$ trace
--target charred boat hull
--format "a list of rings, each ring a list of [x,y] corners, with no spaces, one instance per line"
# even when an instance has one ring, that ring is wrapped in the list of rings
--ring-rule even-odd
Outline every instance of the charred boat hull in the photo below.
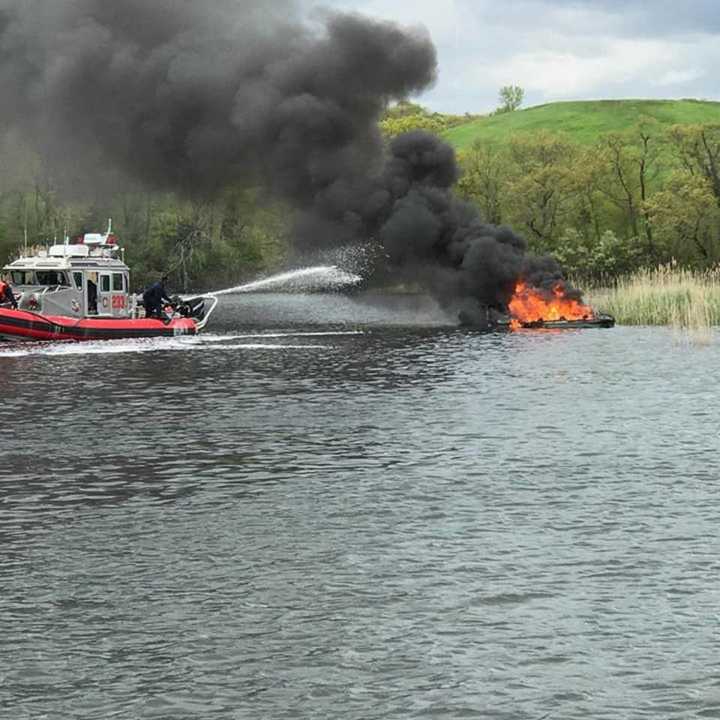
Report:
[[[616,323],[615,318],[606,314],[597,314],[593,317],[574,320],[542,320],[525,322],[514,320],[507,316],[493,317],[482,315],[469,317],[461,315],[459,319],[462,326],[484,331],[507,331],[521,329],[541,329],[564,330],[598,328],[613,328]]]
[[[575,320],[562,320],[548,321],[542,320],[531,322],[520,323],[521,329],[574,329],[597,328],[612,328],[615,324],[615,320],[612,316],[602,314],[594,317]]]

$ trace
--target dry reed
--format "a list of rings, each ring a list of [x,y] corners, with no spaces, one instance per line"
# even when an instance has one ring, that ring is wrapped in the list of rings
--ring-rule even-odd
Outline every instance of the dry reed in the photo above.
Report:
[[[593,289],[586,292],[586,301],[600,312],[606,312],[614,316],[619,324],[632,325],[664,325],[680,329],[695,330],[708,330],[714,326],[720,326],[720,268],[704,272],[696,272],[679,268],[673,265],[666,265],[650,270],[643,270],[616,282],[614,287]]]

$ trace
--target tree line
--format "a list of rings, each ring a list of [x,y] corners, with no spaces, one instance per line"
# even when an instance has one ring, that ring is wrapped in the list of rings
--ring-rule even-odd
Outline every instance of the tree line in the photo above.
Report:
[[[626,132],[601,135],[593,145],[582,145],[561,134],[547,131],[517,134],[504,143],[478,141],[460,157],[463,171],[458,187],[459,194],[478,205],[489,223],[509,225],[526,236],[532,251],[554,254],[568,273],[587,279],[601,280],[631,273],[638,269],[673,262],[692,269],[706,269],[720,263],[720,125],[676,125],[669,128],[647,118]]]
[[[504,142],[478,141],[459,157],[462,173],[456,192],[478,206],[487,223],[510,226],[527,237],[531,251],[555,255],[568,273],[584,280],[602,281],[672,261],[691,269],[705,269],[720,264],[720,125],[665,126],[647,118],[628,131],[601,136],[591,145],[583,145],[562,134],[545,131],[517,134]],[[62,242],[65,235],[101,231],[111,216],[139,287],[169,271],[173,287],[183,291],[215,288],[239,282],[280,265],[288,255],[291,212],[264,198],[258,190],[230,186],[216,199],[195,201],[168,194],[137,191],[116,193],[111,203],[98,201],[79,203],[63,200],[53,179],[37,157],[24,153],[18,166],[23,171],[0,173],[0,262],[16,257],[22,247]],[[408,102],[391,107],[379,126],[387,138],[417,127],[436,133],[467,120],[467,116],[441,116]]]
[[[388,139],[409,131],[420,130],[440,135],[444,130],[464,124],[483,116],[467,113],[462,115],[444,114],[430,111],[420,105],[407,101],[402,101],[388,107],[379,123],[379,127],[384,137]]]
[[[125,260],[133,270],[132,281],[137,291],[164,274],[169,274],[171,287],[178,291],[215,289],[249,279],[281,262],[288,248],[286,215],[280,207],[262,201],[257,191],[240,188],[228,188],[218,199],[197,201],[185,200],[175,195],[145,192],[122,192],[112,202],[78,203],[62,201],[56,188],[47,177],[37,176],[30,183],[0,192],[0,264],[21,255],[26,248],[46,247],[87,232],[105,231],[109,217],[125,251]]]

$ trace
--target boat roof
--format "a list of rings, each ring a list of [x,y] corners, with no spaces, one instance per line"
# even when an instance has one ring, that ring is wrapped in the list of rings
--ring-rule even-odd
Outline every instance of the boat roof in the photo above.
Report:
[[[87,245],[67,245],[55,245],[46,250],[42,250],[35,254],[19,258],[4,266],[4,270],[32,270],[37,269],[60,270],[85,269],[100,269],[129,270],[128,266],[114,255],[115,248],[101,247],[93,248]]]

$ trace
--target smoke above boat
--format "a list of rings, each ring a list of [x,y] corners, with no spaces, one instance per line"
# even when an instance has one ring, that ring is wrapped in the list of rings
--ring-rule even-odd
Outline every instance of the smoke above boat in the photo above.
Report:
[[[487,307],[506,307],[520,278],[539,286],[557,288],[563,279],[554,260],[529,256],[524,240],[508,228],[487,225],[473,206],[456,198],[451,189],[459,174],[453,150],[436,137],[418,131],[400,136],[385,146],[376,123],[388,103],[418,93],[433,84],[437,71],[436,51],[427,32],[351,13],[325,12],[306,18],[292,2],[159,0],[0,0],[0,123],[31,138],[61,180],[97,191],[102,168],[118,168],[127,178],[151,188],[210,198],[230,184],[260,185],[295,208],[294,238],[300,248],[325,248],[372,240],[383,246],[382,272],[419,283],[472,320]]]

